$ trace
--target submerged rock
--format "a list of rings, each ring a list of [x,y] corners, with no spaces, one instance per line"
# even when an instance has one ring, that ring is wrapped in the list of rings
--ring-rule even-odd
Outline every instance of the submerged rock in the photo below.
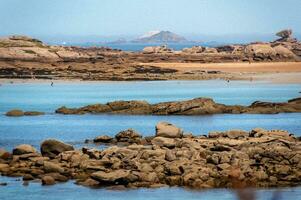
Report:
[[[16,110],[18,109],[14,110],[11,110],[6,113],[6,116],[15,117],[24,116],[24,112],[21,110]]]

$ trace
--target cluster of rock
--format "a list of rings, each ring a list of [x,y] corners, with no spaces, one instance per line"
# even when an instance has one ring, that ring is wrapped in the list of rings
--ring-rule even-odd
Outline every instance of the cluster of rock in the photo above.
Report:
[[[104,104],[98,104],[90,105],[78,108],[68,108],[64,106],[57,109],[55,112],[61,114],[84,114],[88,113],[95,114],[103,113],[124,114],[140,114],[163,115],[195,115],[214,114],[227,113],[238,114],[242,113],[263,114],[270,114],[290,112],[301,112],[301,98],[292,99],[287,102],[277,103],[265,102],[257,101],[248,106],[236,105],[227,105],[216,103],[212,99],[208,98],[197,98],[190,100],[165,102],[154,104],[150,104],[145,101],[117,101],[111,102]]]
[[[11,117],[29,116],[35,116],[42,115],[46,114],[44,112],[34,111],[24,111],[17,109],[13,109],[15,110],[11,110],[5,113],[7,114],[4,115]]]
[[[172,49],[167,47],[167,45],[163,45],[161,46],[150,46],[143,48],[142,52],[145,54],[161,53],[173,53],[173,50]]]
[[[41,145],[41,154],[35,148],[29,145],[19,145],[10,153],[4,150],[0,150],[0,171],[3,176],[21,176],[26,184],[32,180],[40,180],[43,185],[49,185],[74,179],[77,184],[92,187],[109,187],[118,189],[125,188],[172,186],[184,186],[194,188],[235,187],[268,187],[295,186],[301,184],[301,144],[300,139],[285,131],[279,130],[270,131],[258,128],[248,132],[241,130],[234,130],[223,132],[212,132],[207,136],[195,136],[183,133],[183,130],[167,122],[160,122],[156,127],[156,135],[151,137],[144,137],[132,130],[123,131],[112,138],[105,136],[100,136],[95,140],[108,145],[104,150],[84,148],[76,149],[69,145],[56,140],[46,140]]]

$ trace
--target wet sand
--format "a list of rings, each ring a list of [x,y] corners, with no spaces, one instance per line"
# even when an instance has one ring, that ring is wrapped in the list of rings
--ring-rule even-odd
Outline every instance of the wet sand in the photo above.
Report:
[[[286,72],[301,72],[301,62],[268,62],[264,63],[260,62],[261,63],[203,63],[149,63],[140,63],[144,65],[154,66],[179,70],[181,71],[196,70],[216,71],[229,72],[252,72],[256,73],[265,72],[270,72],[274,73],[281,72],[285,73]]]

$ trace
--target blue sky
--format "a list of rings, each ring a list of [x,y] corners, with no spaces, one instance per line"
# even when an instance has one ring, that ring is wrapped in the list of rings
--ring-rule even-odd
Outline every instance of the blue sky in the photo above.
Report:
[[[285,0],[281,1],[275,0],[0,0],[0,35],[20,34],[33,35],[76,35],[80,36],[91,35],[111,36],[114,35],[139,35],[152,30],[169,30],[184,35],[195,35],[199,34],[206,35],[249,34],[270,34],[284,28],[292,28],[296,33],[301,33],[301,0]]]

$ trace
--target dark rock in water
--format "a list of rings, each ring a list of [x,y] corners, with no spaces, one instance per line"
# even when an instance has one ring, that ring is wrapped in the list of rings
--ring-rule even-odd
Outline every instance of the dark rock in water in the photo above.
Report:
[[[132,129],[127,129],[129,130],[122,131],[118,133],[115,137],[118,143],[119,142],[125,142],[132,143],[139,142],[142,136],[139,133]]]
[[[278,103],[268,102],[255,102],[249,106],[235,105],[227,105],[216,103],[212,99],[208,98],[195,98],[195,99],[180,101],[165,102],[154,104],[149,104],[143,101],[122,101],[110,102],[104,105],[110,107],[110,109],[98,109],[101,104],[91,105],[79,108],[69,108],[63,107],[56,110],[57,113],[66,114],[81,114],[90,113],[94,114],[98,113],[139,114],[166,115],[198,115],[213,114],[230,113],[234,114],[247,113],[261,113],[270,114],[284,112],[282,113],[291,112],[301,112],[301,101],[298,100],[298,98],[290,100],[287,102]]]
[[[12,110],[7,112],[6,115],[6,116],[15,117],[24,116],[24,112],[21,110],[19,110],[15,109],[17,110]]]
[[[13,149],[13,155],[19,155],[26,154],[35,153],[36,151],[36,149],[30,145],[24,144],[20,145],[19,145]]]
[[[43,176],[41,180],[42,180],[42,185],[54,185],[55,183],[55,179],[53,177],[49,176]]]
[[[101,171],[93,173],[91,176],[94,179],[100,182],[112,184],[124,184],[125,182],[129,182],[130,172],[129,170],[124,170],[120,169],[113,172],[108,173],[106,172]]]
[[[98,142],[101,143],[109,143],[114,139],[112,137],[105,135],[101,135],[103,136],[99,136],[93,139],[93,142],[98,143]]]
[[[44,112],[34,111],[27,111],[23,113],[25,114],[23,115],[28,116],[33,116],[44,115],[45,113]]]
[[[14,117],[25,116],[23,115],[28,116],[35,116],[42,115],[46,114],[44,112],[32,111],[25,111],[25,112],[21,110],[19,110],[15,109],[17,110],[12,110],[7,112],[6,115],[7,116]]]
[[[48,157],[53,158],[60,153],[64,152],[65,151],[69,151],[74,150],[74,147],[70,145],[57,140],[51,139],[49,139],[42,142],[41,147],[41,151],[42,155]]]
[[[5,182],[0,182],[0,186],[7,186],[9,184]]]

